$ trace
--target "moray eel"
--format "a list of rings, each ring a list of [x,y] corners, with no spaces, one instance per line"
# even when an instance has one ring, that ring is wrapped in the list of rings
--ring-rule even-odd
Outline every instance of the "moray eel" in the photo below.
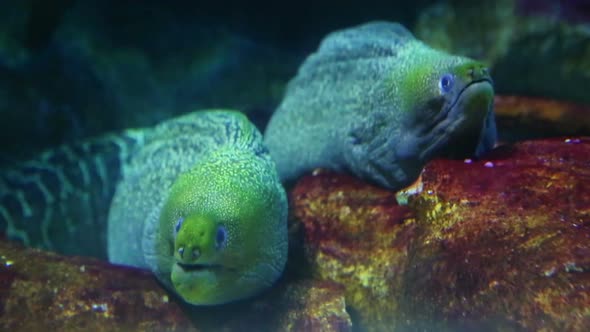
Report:
[[[113,263],[127,265],[151,270],[164,285],[189,304],[200,305],[220,304],[252,296],[272,285],[282,273],[287,257],[287,204],[285,192],[278,178],[274,163],[262,142],[262,135],[240,112],[213,110],[196,112],[166,121],[154,127],[127,131],[73,147],[67,146],[45,153],[39,159],[0,174],[0,224],[10,238],[17,238],[29,245],[71,254],[96,254],[106,243],[109,260]]]
[[[357,176],[387,188],[396,190],[408,185],[417,178],[425,164],[434,157],[470,154],[478,156],[493,148],[497,137],[493,108],[494,89],[487,68],[480,62],[435,50],[415,39],[411,33],[399,24],[384,22],[374,22],[331,33],[323,40],[318,50],[307,58],[287,88],[285,97],[273,115],[265,131],[265,141],[276,164],[281,179],[287,181],[295,179],[304,173],[318,167],[351,172]]]
[[[113,262],[151,269],[161,281],[189,303],[199,305],[219,304],[250,296],[270,286],[281,274],[287,258],[287,206],[285,192],[278,179],[274,164],[262,142],[262,135],[242,114],[225,112],[192,113],[194,114],[160,124],[155,130],[148,144],[143,144],[123,170],[123,176],[117,187],[109,213],[108,234],[108,257]]]

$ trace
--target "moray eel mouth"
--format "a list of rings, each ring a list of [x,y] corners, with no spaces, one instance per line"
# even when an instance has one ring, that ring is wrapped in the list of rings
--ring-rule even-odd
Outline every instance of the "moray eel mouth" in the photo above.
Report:
[[[492,81],[488,77],[470,82],[463,87],[454,99],[452,103],[436,116],[432,126],[425,138],[427,145],[420,155],[421,160],[429,159],[439,154],[444,147],[452,140],[462,144],[473,145],[473,153],[479,141],[481,132],[484,127],[484,122],[488,112],[492,111],[493,96],[494,96]]]
[[[176,270],[183,273],[193,274],[197,274],[206,272],[213,273],[233,273],[237,271],[237,269],[225,266],[221,264],[209,263],[183,263],[176,261],[174,265],[176,266]]]
[[[212,304],[225,302],[225,300],[219,302],[218,295],[223,293],[224,287],[228,287],[228,283],[234,282],[239,274],[237,269],[214,263],[209,264],[201,263],[192,263],[188,264],[175,261],[170,272],[170,280],[172,289],[186,302],[197,305],[208,304]]]
[[[480,87],[483,85],[488,86],[488,84],[491,89],[492,84],[493,84],[491,79],[489,78],[482,78],[484,79],[475,80],[469,83],[463,87],[458,94],[454,101],[451,105],[446,111],[445,113],[447,114],[460,102],[462,97],[465,95],[471,93],[469,92],[479,93],[476,91],[474,92],[475,88]]]
[[[224,275],[228,276],[230,275],[234,275],[238,273],[238,269],[219,264],[213,263],[182,263],[177,261],[173,264],[172,273],[178,276],[183,275],[185,277],[198,278],[215,275],[217,276]]]
[[[176,265],[182,269],[182,271],[187,272],[197,272],[209,270],[220,270],[225,269],[223,265],[217,264],[191,264],[176,262]]]

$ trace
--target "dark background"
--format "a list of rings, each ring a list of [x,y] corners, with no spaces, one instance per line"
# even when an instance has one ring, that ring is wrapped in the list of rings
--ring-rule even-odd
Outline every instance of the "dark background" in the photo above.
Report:
[[[280,101],[286,84],[305,57],[316,49],[321,38],[332,31],[373,20],[397,21],[412,30],[422,12],[433,5],[447,3],[457,9],[475,2],[464,0],[437,1],[427,0],[399,1],[148,1],[83,0],[0,0],[0,166],[31,157],[43,150],[58,145],[126,128],[149,126],[165,119],[200,108],[222,107],[241,109],[262,129],[273,110]],[[588,21],[590,1],[584,0],[556,1],[505,0],[497,2],[498,6],[514,3],[520,13],[543,15],[572,23]],[[533,78],[514,88],[502,82],[512,82],[511,59],[506,59],[508,71],[498,73],[497,92],[527,94],[529,82],[539,82]],[[517,54],[520,68],[532,58],[526,52]],[[483,18],[492,13],[474,12]],[[533,39],[531,43],[536,46],[542,43]],[[545,66],[545,60],[539,60],[539,65]],[[533,46],[530,53],[538,52]]]

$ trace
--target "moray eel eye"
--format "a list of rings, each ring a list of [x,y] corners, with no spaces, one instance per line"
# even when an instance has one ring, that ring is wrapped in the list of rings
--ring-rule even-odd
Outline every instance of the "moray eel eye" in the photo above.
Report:
[[[227,237],[227,232],[225,227],[223,226],[218,226],[217,228],[215,241],[216,243],[216,248],[219,249],[220,249],[225,246]]]
[[[175,233],[176,235],[179,231],[183,223],[184,219],[183,217],[180,217],[177,221],[175,225],[174,231],[175,229]]]
[[[439,84],[440,92],[445,93],[449,92],[452,88],[454,84],[454,76],[451,74],[447,73],[440,78]]]

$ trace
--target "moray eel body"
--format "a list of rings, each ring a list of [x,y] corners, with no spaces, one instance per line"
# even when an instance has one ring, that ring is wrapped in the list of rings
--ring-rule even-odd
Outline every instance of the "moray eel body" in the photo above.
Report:
[[[409,31],[399,24],[383,22],[374,22],[332,33],[323,40],[317,52],[309,56],[301,66],[296,77],[289,83],[285,97],[271,119],[265,133],[265,141],[275,162],[281,179],[289,181],[317,167],[346,171],[390,189],[400,189],[416,179],[427,161],[435,157],[465,153],[480,155],[492,148],[496,140],[496,130],[493,109],[493,88],[491,79],[484,65],[471,59],[447,54],[433,49],[415,39]]]
[[[67,146],[42,154],[40,158],[0,174],[0,223],[9,238],[18,239],[26,244],[69,254],[104,256],[105,244],[110,262],[152,270],[164,285],[188,303],[199,305],[220,304],[251,296],[272,285],[282,273],[287,257],[287,204],[285,192],[279,181],[275,166],[262,142],[262,134],[239,112],[217,110],[196,112],[166,121],[154,127],[127,131],[73,147]]]
[[[107,260],[106,239],[106,224],[111,201],[121,174],[122,165],[128,163],[135,150],[141,146],[145,134],[149,129],[142,130],[129,130],[63,145],[43,152],[28,161],[15,162],[0,169],[0,229],[8,239],[19,242],[28,247],[33,247],[69,255],[91,256]]]
[[[197,112],[164,123],[156,127],[123,170],[123,174],[115,193],[109,214],[108,233],[108,256],[112,262],[150,269],[168,287],[189,303],[199,305],[219,304],[250,296],[270,286],[281,274],[287,258],[287,206],[285,192],[278,179],[274,164],[262,142],[262,135],[241,113],[227,112]]]

